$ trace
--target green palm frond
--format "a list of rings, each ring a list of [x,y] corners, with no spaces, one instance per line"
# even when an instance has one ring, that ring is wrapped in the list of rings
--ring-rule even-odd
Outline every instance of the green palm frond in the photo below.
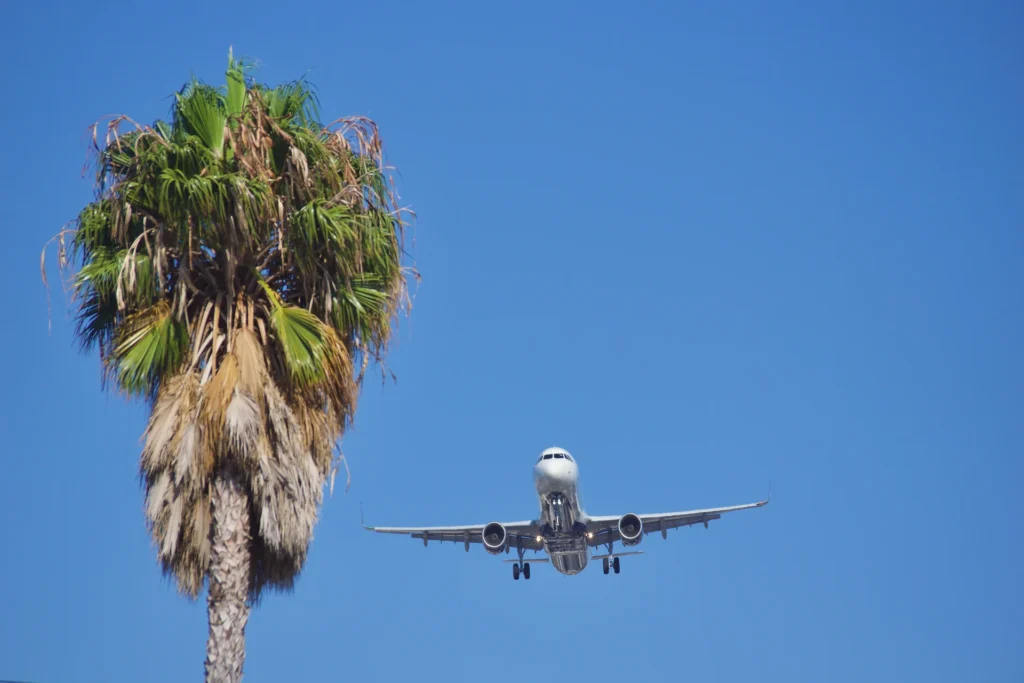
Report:
[[[174,131],[165,121],[157,121],[154,126],[158,134],[162,137],[164,141],[170,142],[174,137]]]
[[[229,174],[219,175],[205,174],[189,175],[177,168],[165,168],[160,175],[158,193],[158,208],[163,215],[174,216],[184,215],[201,216],[223,223],[230,216],[229,209],[231,202],[231,188],[236,178]]]
[[[271,117],[284,123],[291,123],[299,127],[312,127],[319,120],[319,103],[315,91],[308,83],[301,81],[278,86],[274,88],[257,88],[266,103],[267,114]]]
[[[389,328],[390,308],[390,298],[385,288],[385,284],[382,278],[370,275],[364,275],[353,279],[351,287],[344,287],[339,289],[332,308],[333,323],[336,328],[356,332],[360,339],[369,343],[385,335]]]
[[[108,248],[112,246],[110,201],[100,200],[86,206],[78,215],[78,229],[71,240],[73,248],[88,253],[96,249]]]
[[[152,390],[154,378],[179,371],[188,348],[189,342],[188,327],[176,320],[166,302],[162,302],[152,307],[142,310],[127,317],[115,336],[112,356],[108,361],[119,386],[128,394],[146,394]]]
[[[326,249],[331,253],[344,253],[352,247],[359,234],[358,225],[361,217],[348,206],[341,204],[330,205],[326,199],[318,197],[292,214],[291,222],[295,229],[294,236],[312,250]]]
[[[328,352],[326,336],[323,323],[312,313],[299,307],[285,304],[276,292],[261,279],[259,281],[271,304],[270,322],[278,344],[291,375],[291,379],[301,386],[307,386],[323,379],[325,370],[324,363]]]
[[[229,50],[227,77],[226,114],[230,117],[237,117],[243,111],[246,93],[245,74],[241,63],[237,62]],[[233,122],[234,126],[238,122]]]
[[[323,325],[317,317],[304,309],[294,306],[280,306],[271,313],[271,322],[293,380],[300,385],[308,385],[322,380],[324,376],[324,361],[326,350]]]
[[[75,329],[77,341],[80,349],[87,352],[98,346],[101,350],[111,344],[114,336],[119,318],[117,305],[113,297],[104,297],[95,291],[91,291],[84,298],[75,317]]]
[[[193,176],[201,174],[204,169],[209,169],[214,163],[214,158],[211,151],[199,137],[192,135],[177,136],[169,142],[165,152],[167,160],[161,165],[159,157],[148,160],[156,166],[166,166],[180,171],[187,176]]]
[[[91,251],[89,260],[80,269],[74,284],[75,291],[90,291],[104,299],[116,300],[119,284],[121,297],[133,306],[148,306],[157,294],[154,269],[150,257],[143,253],[133,253],[128,249],[117,249],[109,247],[98,247]]]
[[[227,119],[225,108],[224,97],[215,89],[199,83],[194,83],[190,92],[186,96],[177,95],[178,113],[186,133],[199,137],[216,158],[221,158],[224,140],[224,130]]]

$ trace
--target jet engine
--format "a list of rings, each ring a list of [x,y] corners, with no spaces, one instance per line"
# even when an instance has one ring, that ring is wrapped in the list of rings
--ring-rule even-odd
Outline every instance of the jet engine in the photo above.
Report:
[[[621,541],[626,546],[635,546],[642,540],[643,526],[641,519],[635,514],[629,513],[622,516],[618,523],[618,529]]]
[[[491,522],[484,527],[482,537],[483,545],[487,552],[493,555],[497,555],[504,551],[508,542],[508,537],[507,532],[504,526],[497,522]]]

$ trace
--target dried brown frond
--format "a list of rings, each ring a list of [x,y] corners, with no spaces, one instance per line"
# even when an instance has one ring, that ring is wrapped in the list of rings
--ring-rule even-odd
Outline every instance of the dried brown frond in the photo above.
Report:
[[[232,353],[223,356],[220,367],[211,380],[205,385],[203,410],[201,414],[201,419],[209,439],[207,447],[213,452],[220,454],[225,454],[224,434],[225,416],[234,395],[238,379],[238,366],[237,357]]]
[[[232,353],[237,360],[238,372],[238,387],[250,395],[258,402],[263,402],[263,389],[267,380],[267,370],[265,352],[254,332],[249,329],[241,329],[236,334],[234,348]]]
[[[170,380],[158,395],[146,429],[140,470],[146,489],[146,512],[147,520],[164,572],[175,576],[180,591],[195,598],[202,586],[209,560],[209,494],[210,468],[204,465],[204,444],[199,423],[200,391],[198,380],[193,373],[185,373]]]

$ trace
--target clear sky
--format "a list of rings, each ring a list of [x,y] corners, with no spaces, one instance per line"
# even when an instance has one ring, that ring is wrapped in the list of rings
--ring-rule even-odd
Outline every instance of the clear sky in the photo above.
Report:
[[[269,594],[249,620],[246,681],[532,680],[745,681],[1021,681],[1024,401],[1022,89],[1024,10],[1015,2],[900,2],[200,3],[179,1],[166,8],[145,3],[7,3],[3,8],[4,145],[0,221],[6,230],[3,328],[4,446],[0,471],[0,679],[43,681],[200,681],[207,629],[205,599],[190,604],[161,576],[146,534],[136,471],[145,410],[100,392],[98,359],[75,351],[60,286],[54,288],[52,332],[38,266],[40,248],[92,195],[83,168],[86,127],[101,116],[123,112],[144,123],[167,114],[170,96],[192,73],[220,84],[228,51],[262,60],[258,78],[274,84],[307,74],[320,90],[324,117],[365,114],[379,122],[406,201],[418,212],[414,252],[424,279],[390,360],[398,383],[366,385],[354,430],[345,440],[354,482],[326,500],[308,565],[291,595]],[[773,490],[771,506],[643,541],[644,556],[624,559],[622,574],[565,577],[537,564],[530,582],[512,582],[510,566],[483,552],[367,533],[359,527],[359,500],[370,523],[389,525],[478,523],[534,516],[531,468],[539,451],[554,444],[570,449],[580,465],[585,507],[593,514],[664,511],[750,502]]]

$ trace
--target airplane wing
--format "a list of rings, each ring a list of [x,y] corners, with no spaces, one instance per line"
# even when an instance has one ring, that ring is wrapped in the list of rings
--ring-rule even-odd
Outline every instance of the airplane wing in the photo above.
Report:
[[[392,527],[369,526],[362,524],[365,529],[379,533],[407,535],[413,538],[422,539],[426,546],[430,541],[460,543],[464,544],[467,551],[470,543],[482,543],[485,524],[479,524],[460,526]],[[514,550],[520,546],[523,550],[543,551],[543,543],[538,541],[539,527],[535,521],[527,520],[514,522],[501,522],[508,535],[508,548]]]
[[[664,537],[667,530],[703,523],[706,529],[708,522],[719,519],[723,513],[762,507],[768,504],[771,496],[770,491],[767,499],[752,503],[733,506],[663,513],[637,514],[642,523],[644,535],[661,531]],[[622,515],[616,516],[590,516],[587,523],[588,543],[591,546],[603,545],[620,539],[618,524]]]

